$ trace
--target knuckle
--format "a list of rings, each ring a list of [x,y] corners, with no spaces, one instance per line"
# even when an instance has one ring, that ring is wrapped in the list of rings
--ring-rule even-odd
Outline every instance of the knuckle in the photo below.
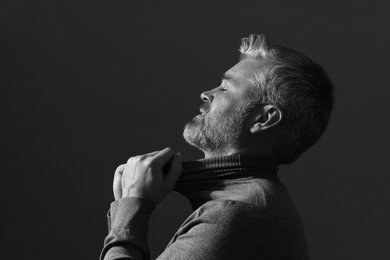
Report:
[[[149,166],[153,165],[153,160],[150,158],[146,158],[146,159],[142,161],[142,164],[145,166]]]
[[[139,156],[133,156],[129,158],[127,162],[130,163],[139,161]]]
[[[119,165],[116,169],[115,172],[120,172],[123,168],[123,164]]]
[[[141,155],[137,157],[140,159],[138,160],[142,161],[146,160],[148,157],[145,155]]]
[[[150,158],[146,155],[141,155],[139,156],[138,156],[136,161],[141,165],[146,166],[148,166],[150,162]]]
[[[146,166],[149,166],[151,164],[152,160],[153,159],[149,156],[145,155],[138,155],[136,156],[130,157],[127,162],[128,163],[134,164],[138,164]]]

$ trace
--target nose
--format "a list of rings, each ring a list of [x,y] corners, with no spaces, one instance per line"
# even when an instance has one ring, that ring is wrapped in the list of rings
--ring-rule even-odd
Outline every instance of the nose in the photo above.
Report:
[[[210,92],[211,91],[204,91],[206,92],[202,92],[200,98],[201,96],[201,99],[205,102],[209,102],[211,103],[213,99],[213,97]]]

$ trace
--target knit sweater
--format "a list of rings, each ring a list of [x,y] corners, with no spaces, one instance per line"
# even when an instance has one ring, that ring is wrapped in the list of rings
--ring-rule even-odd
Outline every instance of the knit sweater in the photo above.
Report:
[[[189,199],[193,212],[184,222],[175,234],[165,249],[157,259],[161,260],[170,259],[228,260],[233,259],[308,259],[308,254],[302,222],[285,188],[277,177],[278,163],[270,159],[250,156],[232,155],[183,162],[183,173],[173,189]],[[149,259],[150,255],[147,243],[147,235],[149,219],[156,206],[150,199],[132,197],[118,200],[111,203],[108,219],[109,233],[104,242],[104,247],[101,254],[101,259]]]

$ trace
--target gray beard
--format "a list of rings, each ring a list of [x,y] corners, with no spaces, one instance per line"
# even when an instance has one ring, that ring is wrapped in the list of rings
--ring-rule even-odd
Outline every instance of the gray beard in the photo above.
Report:
[[[196,116],[184,126],[183,136],[186,142],[204,152],[213,153],[223,153],[234,147],[238,147],[243,136],[243,131],[244,115],[243,111],[232,111],[227,114],[216,114],[208,113],[204,116]]]

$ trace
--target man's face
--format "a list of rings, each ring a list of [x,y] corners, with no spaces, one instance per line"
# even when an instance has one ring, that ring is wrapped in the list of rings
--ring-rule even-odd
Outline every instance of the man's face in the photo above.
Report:
[[[245,59],[238,63],[224,74],[225,75],[220,86],[211,90],[202,93],[201,96],[205,103],[201,105],[200,109],[202,113],[198,115],[185,125],[183,135],[184,139],[190,144],[208,154],[218,154],[222,155],[228,153],[231,149],[238,148],[247,141],[249,133],[245,132],[246,126],[249,103],[252,92],[256,88],[252,82],[253,76],[261,70],[261,62],[254,59]]]

